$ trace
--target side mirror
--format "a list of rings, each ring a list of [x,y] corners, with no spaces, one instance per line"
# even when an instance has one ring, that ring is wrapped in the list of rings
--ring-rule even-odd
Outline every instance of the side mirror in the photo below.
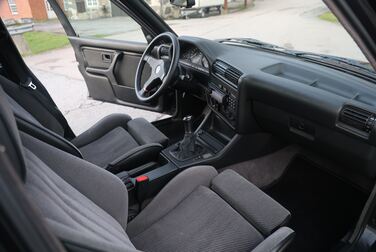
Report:
[[[190,8],[195,5],[195,0],[170,0],[170,3],[175,6],[181,7]]]

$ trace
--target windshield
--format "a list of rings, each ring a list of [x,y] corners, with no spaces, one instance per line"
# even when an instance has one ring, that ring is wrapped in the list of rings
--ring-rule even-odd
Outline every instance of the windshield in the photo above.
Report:
[[[181,9],[170,4],[168,0],[147,0],[146,2],[165,20],[178,35],[184,35],[195,36],[209,39],[250,38],[273,44],[288,49],[337,56],[356,60],[363,65],[371,68],[365,57],[351,37],[321,0],[224,0],[196,0],[196,5],[189,9]]]

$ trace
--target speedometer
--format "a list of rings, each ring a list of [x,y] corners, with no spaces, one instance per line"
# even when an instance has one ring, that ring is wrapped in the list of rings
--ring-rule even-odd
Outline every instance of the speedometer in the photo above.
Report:
[[[191,51],[191,58],[193,58],[197,57],[200,53],[200,52],[198,48],[192,48]]]

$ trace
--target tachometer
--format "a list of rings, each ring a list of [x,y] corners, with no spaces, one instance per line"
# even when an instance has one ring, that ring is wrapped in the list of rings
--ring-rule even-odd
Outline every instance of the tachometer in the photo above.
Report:
[[[209,63],[207,59],[205,59],[207,58],[203,56],[201,62],[203,67],[207,69],[209,69]]]

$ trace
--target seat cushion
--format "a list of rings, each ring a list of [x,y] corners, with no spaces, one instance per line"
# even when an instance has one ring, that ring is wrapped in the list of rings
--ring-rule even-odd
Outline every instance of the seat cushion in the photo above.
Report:
[[[287,223],[290,217],[290,212],[283,207],[277,202],[263,192],[257,187],[241,176],[233,170],[226,170],[212,180],[212,184],[211,189],[215,192],[236,210],[265,236],[268,236],[276,230],[281,225]],[[250,202],[247,200],[249,199],[253,200]]]
[[[79,148],[84,158],[84,159],[101,167],[106,167],[108,164],[124,154],[125,153],[139,146],[132,136],[122,127],[117,127],[105,134],[99,138]]]
[[[138,216],[128,224],[127,233],[136,248],[145,251],[251,251],[266,242],[268,247],[280,247],[277,241],[289,242],[293,231],[279,232],[278,239],[264,239],[271,235],[286,222],[290,213],[280,205],[238,174],[232,171],[225,172],[218,175],[215,169],[209,166],[196,166],[188,169],[180,173],[165,186],[161,191]],[[258,211],[264,207],[265,214]],[[249,207],[254,204],[259,206]]]
[[[263,236],[249,223],[238,213],[215,193],[208,188],[203,186],[199,186],[183,201],[165,216],[155,223],[142,233],[131,239],[136,248],[145,251],[250,251],[263,241]]]

